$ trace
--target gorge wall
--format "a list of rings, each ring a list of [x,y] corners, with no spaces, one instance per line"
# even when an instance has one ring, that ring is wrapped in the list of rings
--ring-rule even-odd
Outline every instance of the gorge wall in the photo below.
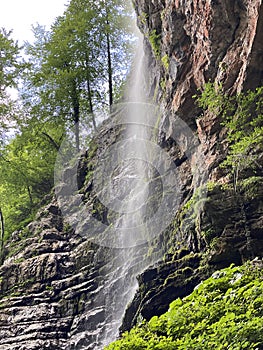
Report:
[[[162,314],[176,297],[188,295],[198,283],[216,270],[232,263],[238,264],[263,254],[263,223],[262,156],[258,158],[257,180],[237,193],[234,188],[232,175],[220,166],[226,155],[228,147],[225,128],[221,124],[220,116],[200,109],[192,98],[204,84],[210,80],[222,85],[224,90],[231,94],[263,85],[262,33],[263,7],[261,0],[188,0],[134,0],[139,26],[144,35],[144,47],[148,71],[147,82],[147,92],[150,99],[162,107],[163,113],[159,122],[158,143],[165,150],[176,166],[180,177],[181,197],[179,208],[172,213],[174,217],[167,229],[152,241],[150,247],[141,246],[137,256],[129,266],[130,276],[138,275],[139,287],[132,302],[127,307],[121,331],[129,329],[142,317],[148,320],[151,316]],[[116,271],[115,290],[122,293],[120,284],[121,266],[118,271],[118,252],[114,249],[99,246],[74,231],[64,219],[54,194],[51,194],[34,221],[21,232],[15,232],[5,249],[6,257],[0,271],[1,294],[0,311],[0,350],[87,349],[102,348],[101,337],[104,333],[107,309],[100,306],[113,304],[118,296],[108,290],[107,277],[108,271]],[[92,215],[104,222],[108,221],[109,212],[98,200],[93,191],[92,171],[98,159],[105,149],[121,138],[120,128],[115,127],[113,121],[106,121],[93,141],[93,146],[79,158],[77,173],[78,192],[74,199],[84,201]],[[163,250],[163,255],[159,262],[141,272],[138,258],[143,255],[150,266],[153,255]],[[194,154],[188,151],[192,146],[179,121],[185,123],[198,140]],[[67,167],[59,192],[65,190],[70,183],[74,169]],[[248,168],[243,170],[240,179],[248,179],[251,175]],[[118,320],[113,318],[107,322],[117,329]],[[200,177],[195,177],[197,165]],[[129,296],[124,301],[128,304]]]

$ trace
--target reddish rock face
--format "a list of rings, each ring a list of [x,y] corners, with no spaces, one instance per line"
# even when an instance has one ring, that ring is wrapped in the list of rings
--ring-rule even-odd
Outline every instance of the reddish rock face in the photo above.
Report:
[[[255,255],[262,256],[263,239],[262,222],[262,173],[257,179],[258,183],[251,189],[236,193],[229,175],[219,166],[227,155],[228,145],[226,135],[227,131],[222,127],[220,117],[214,113],[201,111],[196,106],[193,97],[207,81],[215,81],[223,86],[224,91],[231,95],[244,90],[253,89],[263,84],[263,42],[262,38],[263,16],[263,5],[261,0],[242,0],[238,1],[224,0],[134,0],[138,17],[139,26],[144,35],[149,68],[149,94],[155,90],[154,98],[163,105],[165,111],[161,125],[165,127],[160,133],[160,143],[168,153],[176,158],[181,153],[171,136],[176,130],[178,117],[185,121],[198,136],[200,142],[199,151],[203,156],[203,163],[199,165],[206,171],[208,180],[216,186],[207,192],[207,200],[196,216],[196,222],[183,228],[185,221],[184,212],[177,211],[174,226],[167,234],[170,251],[187,248],[192,253],[206,252],[209,256],[208,267],[215,269],[228,265],[232,262],[239,264]],[[166,266],[172,266],[173,262],[185,264],[185,257],[182,262],[176,253],[167,254],[168,263],[161,263],[156,270],[150,268],[151,281],[140,280],[141,286],[124,319],[124,330],[136,322],[136,315],[140,314],[147,318],[151,318],[153,308],[157,314],[164,312],[164,304],[168,305],[186,286],[190,286],[194,278],[205,278],[198,275],[199,268],[180,279],[177,268],[172,271]],[[199,186],[192,179],[193,162],[189,159],[178,166],[180,175],[184,182],[185,196],[191,198],[191,194]],[[152,33],[158,34],[158,40],[153,44],[158,46],[158,51],[153,47]],[[217,243],[213,249],[209,246],[208,240],[216,237]],[[195,210],[203,205],[196,201]],[[157,94],[156,86],[160,87]],[[186,266],[191,267],[189,261]],[[173,275],[176,270],[177,276]]]
[[[207,165],[209,169],[218,167],[218,160],[225,154],[227,148],[224,131],[218,118],[210,114],[206,114],[199,120],[200,111],[197,107],[193,98],[197,91],[203,87],[206,82],[214,80],[223,85],[224,90],[231,94],[248,89],[252,89],[262,84],[263,80],[263,42],[262,38],[263,16],[263,6],[261,0],[242,0],[238,1],[222,0],[204,1],[194,0],[190,1],[180,0],[169,1],[159,0],[134,0],[138,17],[139,26],[145,36],[145,46],[148,57],[149,79],[149,95],[154,91],[156,100],[161,102],[166,112],[162,124],[167,126],[166,135],[162,135],[162,139],[169,139],[174,122],[175,116],[177,116],[186,122],[193,130],[197,132],[204,152],[209,160]],[[159,40],[159,57],[155,57],[154,51],[149,42],[152,33],[157,33]],[[227,181],[220,178],[223,173],[216,169],[213,169],[213,180]],[[160,87],[157,93],[156,85]]]
[[[261,36],[263,7],[260,0],[254,0],[232,1],[228,0],[200,1],[196,0],[190,1],[181,0],[169,1],[156,0],[150,1],[135,0],[139,21],[139,25],[147,38],[155,30],[161,37],[160,48],[161,52],[160,57],[168,56],[169,67],[163,67],[160,58],[152,72],[159,78],[159,81],[151,80],[153,84],[160,84],[160,79],[165,79],[166,90],[163,95],[165,103],[169,106],[171,110],[190,123],[194,110],[192,95],[208,81],[215,79],[223,84],[224,88],[232,93],[240,91],[244,88],[253,88],[262,83],[262,57],[263,41]],[[158,70],[163,73],[158,74]]]

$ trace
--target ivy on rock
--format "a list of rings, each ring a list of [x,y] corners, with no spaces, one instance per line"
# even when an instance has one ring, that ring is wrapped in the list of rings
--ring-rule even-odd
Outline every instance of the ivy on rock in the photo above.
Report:
[[[263,339],[263,261],[256,259],[240,267],[231,266],[225,269],[217,271],[208,279],[195,288],[192,294],[183,299],[179,298],[172,302],[168,311],[160,317],[154,316],[148,323],[144,321],[129,332],[124,333],[122,338],[107,346],[106,350],[141,350],[145,349],[166,350],[178,350],[193,349],[198,350],[209,349],[240,350],[262,349]]]

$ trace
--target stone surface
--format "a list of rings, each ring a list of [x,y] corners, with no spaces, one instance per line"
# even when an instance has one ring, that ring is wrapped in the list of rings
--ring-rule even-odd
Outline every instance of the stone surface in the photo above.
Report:
[[[199,149],[204,161],[200,166],[207,172],[207,181],[218,184],[200,200],[196,200],[186,213],[187,201],[191,202],[191,194],[196,186],[191,175],[192,164],[190,158],[178,166],[185,183],[185,203],[175,216],[175,221],[164,235],[164,240],[167,244],[167,251],[172,253],[167,255],[167,263],[161,263],[157,269],[148,271],[153,273],[151,285],[139,278],[140,290],[126,313],[122,329],[125,330],[136,323],[136,318],[141,313],[146,319],[167,309],[172,298],[190,293],[192,287],[191,282],[195,275],[197,280],[204,278],[213,270],[227,266],[231,263],[239,264],[256,256],[262,256],[263,233],[262,224],[262,165],[259,172],[257,185],[252,188],[243,189],[238,193],[234,192],[231,178],[220,166],[226,155],[227,149],[226,132],[222,126],[220,118],[208,112],[198,119],[200,111],[196,106],[192,97],[209,80],[222,83],[224,90],[230,93],[234,93],[259,86],[263,84],[262,73],[262,18],[263,4],[258,0],[233,2],[229,1],[163,1],[159,0],[149,1],[135,1],[139,25],[146,38],[146,48],[152,73],[149,79],[149,91],[156,91],[156,85],[160,87],[155,96],[156,100],[161,102],[166,112],[161,122],[160,142],[170,155],[180,159],[180,152],[172,137],[177,124],[173,122],[178,117],[183,120],[197,133],[200,143]],[[193,252],[203,252],[201,266],[205,264],[205,269],[198,267],[182,280],[171,272],[170,282],[175,286],[171,289],[163,285],[163,271],[177,259],[177,252],[185,248]],[[149,38],[154,31],[159,34],[159,58],[151,46]],[[190,289],[185,291],[185,280]]]
[[[257,174],[258,182],[234,192],[230,175],[219,167],[227,152],[226,132],[217,116],[207,113],[197,120],[201,112],[196,106],[192,97],[209,79],[222,83],[225,90],[233,93],[260,85],[263,77],[262,52],[262,36],[263,6],[260,0],[242,0],[238,1],[222,0],[205,1],[189,0],[134,0],[140,28],[145,36],[144,41],[148,71],[148,95],[164,108],[164,113],[160,122],[159,143],[177,166],[181,181],[182,197],[179,209],[174,212],[174,219],[168,228],[147,247],[142,246],[127,268],[127,277],[121,281],[125,262],[116,250],[98,246],[84,235],[76,234],[64,219],[55,197],[39,212],[36,218],[22,233],[28,239],[21,239],[21,233],[15,232],[6,248],[6,259],[0,269],[0,350],[24,350],[61,349],[74,350],[102,348],[101,337],[104,331],[105,322],[111,323],[117,336],[121,320],[107,319],[108,309],[118,302],[118,295],[124,295],[125,307],[130,300],[123,286],[123,281],[128,284],[138,274],[138,291],[129,291],[135,298],[127,308],[121,329],[126,330],[135,324],[140,317],[148,319],[167,310],[170,302],[174,299],[189,294],[198,283],[212,272],[233,262],[237,264],[256,256],[262,256],[263,246],[263,212],[262,171]],[[115,128],[112,120],[102,126],[94,148],[87,151],[79,160],[77,171],[77,194],[71,203],[71,209],[83,199],[90,213],[106,224],[109,217],[108,209],[103,207],[93,192],[92,172],[97,158],[107,148],[120,138],[120,128]],[[187,156],[186,150],[174,141],[178,117],[187,123],[199,140],[200,167],[213,185],[203,197],[193,196],[200,185],[195,179],[193,170],[196,159]],[[66,194],[76,171],[69,167],[65,171],[57,192]],[[164,256],[159,262],[149,267],[154,258],[164,250]],[[109,274],[112,270],[115,274],[112,279],[114,289],[109,288]],[[89,223],[88,218],[82,222],[88,233]],[[155,37],[155,49],[151,47],[150,37]],[[142,253],[145,257],[143,264],[138,260]]]

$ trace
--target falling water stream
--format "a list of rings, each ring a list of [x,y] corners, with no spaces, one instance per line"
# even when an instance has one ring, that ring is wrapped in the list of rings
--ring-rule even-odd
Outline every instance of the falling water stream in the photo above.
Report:
[[[162,231],[158,224],[161,220],[156,213],[160,200],[158,196],[153,201],[153,194],[156,189],[162,190],[162,182],[159,177],[163,169],[155,170],[154,159],[159,157],[151,141],[158,116],[156,112],[156,108],[146,101],[143,40],[141,36],[135,63],[133,74],[125,102],[114,107],[112,114],[109,119],[115,127],[119,127],[122,131],[118,141],[110,145],[100,152],[93,176],[93,193],[108,211],[107,224],[93,217],[90,211],[78,193],[77,180],[77,163],[74,172],[74,176],[69,178],[69,184],[65,184],[63,157],[57,164],[58,173],[56,181],[58,185],[56,193],[61,210],[65,220],[75,229],[76,234],[85,237],[85,242],[93,242],[96,246],[93,264],[88,272],[85,292],[89,299],[85,302],[84,311],[74,317],[69,335],[70,343],[65,350],[101,350],[107,345],[118,337],[119,331],[126,308],[133,298],[138,287],[137,276],[161,257],[161,252],[149,253],[153,238]],[[68,139],[64,144],[67,151]]]
[[[155,139],[159,126],[159,122],[162,118],[160,109],[147,101],[145,91],[146,72],[142,37],[136,57],[135,67],[125,102],[115,107],[109,119],[113,126],[122,130],[117,140],[100,152],[93,176],[92,191],[107,211],[107,223],[102,222],[93,216],[90,210],[82,200],[77,187],[77,166],[75,170],[75,183],[71,176],[68,185],[58,186],[57,197],[64,218],[75,230],[76,234],[85,237],[84,242],[91,242],[96,244],[94,259],[89,269],[85,283],[85,294],[89,298],[85,303],[84,310],[74,318],[69,336],[70,343],[65,350],[101,350],[119,336],[119,331],[127,306],[132,300],[138,287],[137,276],[150,266],[160,260],[163,254],[162,248],[157,248],[158,237],[173,219],[177,208],[182,201],[182,180],[174,162],[158,144]],[[198,143],[190,128],[179,118],[173,117],[173,132],[171,136],[182,150],[194,169],[193,181],[198,188],[204,175],[198,171],[198,165],[204,160],[194,154]],[[59,163],[57,169],[62,168],[62,181],[60,175],[56,177],[63,182],[63,163]]]
[[[115,184],[123,187],[116,190],[122,194],[120,201],[116,202],[116,197],[112,199],[119,214],[113,223],[115,231],[112,235],[117,236],[116,244],[113,248],[113,263],[109,264],[105,274],[106,280],[104,287],[106,319],[104,332],[99,335],[98,343],[101,344],[95,349],[99,350],[117,338],[124,314],[127,306],[134,296],[138,285],[136,277],[159,257],[157,253],[154,258],[147,256],[150,242],[148,240],[145,224],[147,212],[147,202],[150,197],[150,184],[154,175],[153,168],[149,162],[147,144],[152,135],[152,131],[147,124],[149,109],[145,108],[146,100],[144,89],[144,78],[145,74],[142,38],[141,37],[136,60],[134,73],[124,106],[120,106],[121,122],[124,126],[122,141],[114,155],[118,154],[118,161],[112,172],[111,187]],[[157,122],[152,119],[152,123]]]
[[[163,114],[160,108],[147,100],[146,92],[147,70],[143,47],[143,40],[141,36],[128,91],[124,102],[114,107],[106,125],[107,130],[97,138],[105,143],[97,156],[97,162],[93,174],[91,196],[93,202],[83,201],[78,186],[78,161],[65,184],[63,148],[58,156],[56,182],[56,193],[63,217],[74,229],[76,236],[82,236],[84,244],[91,242],[95,246],[90,250],[94,260],[83,267],[82,277],[83,292],[86,297],[82,312],[75,315],[69,334],[70,344],[66,343],[65,350],[101,350],[119,336],[119,330],[128,305],[132,300],[138,288],[137,276],[160,259],[164,254],[157,239],[172,221],[178,206],[182,203],[183,181],[172,157],[157,144],[156,136],[161,128],[160,121],[169,120],[168,125],[164,131],[165,135],[173,139],[184,158],[191,164],[193,186],[198,189],[205,181],[206,176],[200,167],[204,160],[198,139],[184,121],[177,117],[170,118]],[[91,213],[94,200],[99,201],[106,214],[106,220],[100,220]],[[105,135],[110,138],[115,127],[117,141],[105,142]],[[68,138],[65,142],[65,154],[70,149]],[[74,159],[79,159],[77,154]]]

